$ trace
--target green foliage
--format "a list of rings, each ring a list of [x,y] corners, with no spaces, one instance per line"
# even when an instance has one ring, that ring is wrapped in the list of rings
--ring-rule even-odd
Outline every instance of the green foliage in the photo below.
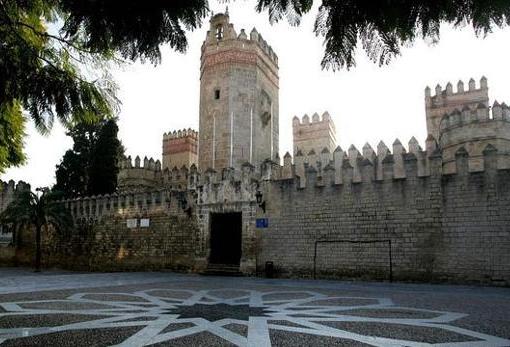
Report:
[[[2,169],[11,165],[18,165],[23,163],[25,159],[23,152],[23,141],[25,120],[23,116],[20,103],[16,101],[0,104],[0,173],[3,173]]]
[[[207,0],[121,0],[0,0],[0,121],[3,126],[11,128],[0,131],[0,170],[23,163],[21,110],[25,110],[41,133],[49,133],[56,118],[68,129],[80,123],[89,124],[114,115],[119,103],[116,97],[116,87],[108,73],[108,61],[117,61],[117,55],[130,60],[148,60],[156,65],[161,60],[160,45],[167,44],[175,50],[183,52],[187,48],[186,30],[192,30],[200,26],[204,17],[209,13]],[[315,34],[324,38],[325,50],[322,67],[334,69],[355,67],[355,49],[360,45],[371,59],[380,65],[385,64],[401,52],[401,48],[421,37],[438,41],[440,23],[447,22],[458,26],[470,23],[479,34],[489,34],[494,27],[501,27],[510,24],[510,2],[506,0],[387,0],[383,1],[363,0],[322,0],[314,27]],[[272,23],[286,17],[291,25],[299,25],[302,16],[312,8],[313,0],[257,0],[256,11],[267,11]]]
[[[159,62],[161,57],[159,48],[160,44],[168,44],[177,51],[184,52],[187,46],[186,31],[194,29],[201,25],[201,21],[208,13],[208,0],[174,0],[170,1],[160,0],[143,1],[133,0],[61,0],[59,4],[60,11],[66,14],[66,20],[63,28],[66,38],[73,39],[83,39],[83,46],[87,49],[98,52],[117,51],[125,58],[132,60],[148,58],[153,63]]]
[[[88,52],[81,48],[82,44],[79,38],[65,39],[58,34],[52,34],[48,28],[57,26],[57,0],[34,0],[30,1],[8,0],[0,0],[0,120],[4,127],[2,132],[11,134],[10,140],[0,139],[0,170],[23,163],[23,131],[22,110],[26,111],[38,130],[44,134],[49,132],[56,118],[66,127],[83,122],[90,123],[98,120],[97,114],[111,118],[117,106],[116,90],[105,70],[99,67],[111,56],[104,52]],[[86,76],[95,80],[89,81],[82,72],[83,65],[97,66],[97,76]]]
[[[119,160],[124,156],[124,150],[120,141],[117,136],[118,132],[118,128],[115,120],[108,120],[93,124],[80,124],[72,128],[67,134],[73,138],[74,143],[72,150],[68,150],[56,170],[56,183],[54,190],[63,192],[66,198],[89,195],[108,194],[115,192],[117,185],[117,175],[119,171]]]
[[[109,120],[99,129],[96,143],[93,149],[89,170],[89,178],[88,193],[91,195],[106,194],[110,194],[116,191],[117,185],[117,176],[119,172],[119,164],[124,155],[124,149],[117,136],[118,132],[118,128],[116,122]]]
[[[501,27],[510,23],[510,2],[506,0],[388,0],[384,1],[362,0],[322,0],[316,20],[314,32],[325,39],[325,53],[322,63],[322,67],[336,69],[355,66],[355,57],[356,47],[360,45],[371,59],[380,65],[388,63],[394,56],[400,54],[401,48],[413,42],[419,37],[438,40],[440,23],[447,22],[458,26],[470,23],[477,33],[485,35],[495,27]],[[62,12],[67,14],[63,32],[69,39],[84,38],[84,47],[94,51],[118,51],[127,59],[147,58],[156,64],[160,58],[159,44],[167,43],[176,50],[183,51],[186,47],[185,31],[196,28],[208,13],[208,5],[206,0],[153,1],[143,2],[136,0],[113,1],[109,0],[61,0],[59,7]],[[255,8],[258,12],[267,11],[271,22],[276,22],[285,17],[291,25],[299,25],[301,17],[312,9],[313,0],[257,0]]]
[[[501,27],[510,24],[510,1],[504,0],[387,0],[383,1],[365,0],[322,0],[314,27],[315,34],[325,38],[325,53],[322,63],[323,67],[335,70],[344,67],[349,68],[355,66],[355,56],[356,48],[359,44],[366,52],[369,58],[380,65],[386,64],[395,56],[401,54],[401,48],[410,44],[420,37],[439,41],[439,29],[441,23],[453,23],[456,27],[470,23],[478,34],[487,35],[495,27]],[[296,18],[311,8],[312,0],[258,0],[258,10],[268,10],[270,19],[276,21],[286,16],[291,24],[300,23]]]
[[[73,226],[72,216],[64,205],[58,202],[62,195],[56,192],[50,192],[45,189],[40,197],[30,191],[22,191],[17,193],[14,199],[0,215],[0,223],[6,225],[11,229],[16,230],[23,228],[35,228],[36,236],[36,256],[35,265],[36,271],[40,271],[41,259],[41,233],[43,228],[53,227],[58,232],[64,232]]]

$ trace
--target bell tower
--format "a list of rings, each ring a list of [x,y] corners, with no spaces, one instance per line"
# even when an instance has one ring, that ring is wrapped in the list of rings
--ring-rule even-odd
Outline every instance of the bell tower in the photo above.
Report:
[[[243,28],[238,35],[229,20],[229,13],[215,14],[210,20],[210,27],[202,47],[201,58],[199,124],[199,168],[204,171],[211,167],[218,171],[227,167],[239,168],[245,161],[257,166],[263,160],[276,157],[279,149],[278,139],[279,127],[279,95],[278,58],[272,49],[254,28],[248,37]]]

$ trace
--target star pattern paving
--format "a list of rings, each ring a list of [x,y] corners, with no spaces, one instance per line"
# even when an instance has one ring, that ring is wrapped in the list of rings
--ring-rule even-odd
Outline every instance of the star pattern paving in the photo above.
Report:
[[[122,339],[118,346],[146,346],[161,343],[171,344],[179,339],[206,333],[228,343],[239,346],[269,346],[283,336],[287,338],[295,335],[304,341],[308,338],[326,338],[330,341],[347,341],[357,346],[426,346],[437,345],[455,347],[510,346],[509,340],[458,327],[452,324],[466,314],[395,306],[389,298],[377,298],[333,296],[311,291],[266,291],[230,289],[195,290],[151,289],[129,293],[77,293],[60,300],[37,300],[0,303],[0,344],[15,342],[19,339],[37,338],[45,335],[87,331],[92,332],[104,329],[131,328],[129,335]]]

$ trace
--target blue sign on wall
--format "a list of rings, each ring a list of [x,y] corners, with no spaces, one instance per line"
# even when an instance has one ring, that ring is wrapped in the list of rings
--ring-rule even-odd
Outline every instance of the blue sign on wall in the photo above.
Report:
[[[268,228],[268,218],[257,218],[256,221],[256,228]]]

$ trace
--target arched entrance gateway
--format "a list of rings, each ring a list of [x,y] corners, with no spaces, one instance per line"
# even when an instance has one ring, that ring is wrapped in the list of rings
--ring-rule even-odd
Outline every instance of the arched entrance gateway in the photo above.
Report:
[[[210,249],[209,260],[209,264],[233,266],[239,266],[242,252],[242,213],[236,212],[230,212],[228,213],[211,213],[210,220],[210,238],[209,245]]]
[[[230,168],[224,169],[219,178],[214,170],[208,170],[205,174],[205,184],[199,188],[199,192],[197,204],[197,213],[200,229],[196,262],[197,270],[212,274],[224,273],[237,274],[253,274],[256,270],[256,245],[255,222],[257,210],[257,206],[255,194],[257,190],[257,184],[254,178],[254,167],[249,164],[244,164],[241,173],[236,172],[239,177],[234,177],[234,170]]]

